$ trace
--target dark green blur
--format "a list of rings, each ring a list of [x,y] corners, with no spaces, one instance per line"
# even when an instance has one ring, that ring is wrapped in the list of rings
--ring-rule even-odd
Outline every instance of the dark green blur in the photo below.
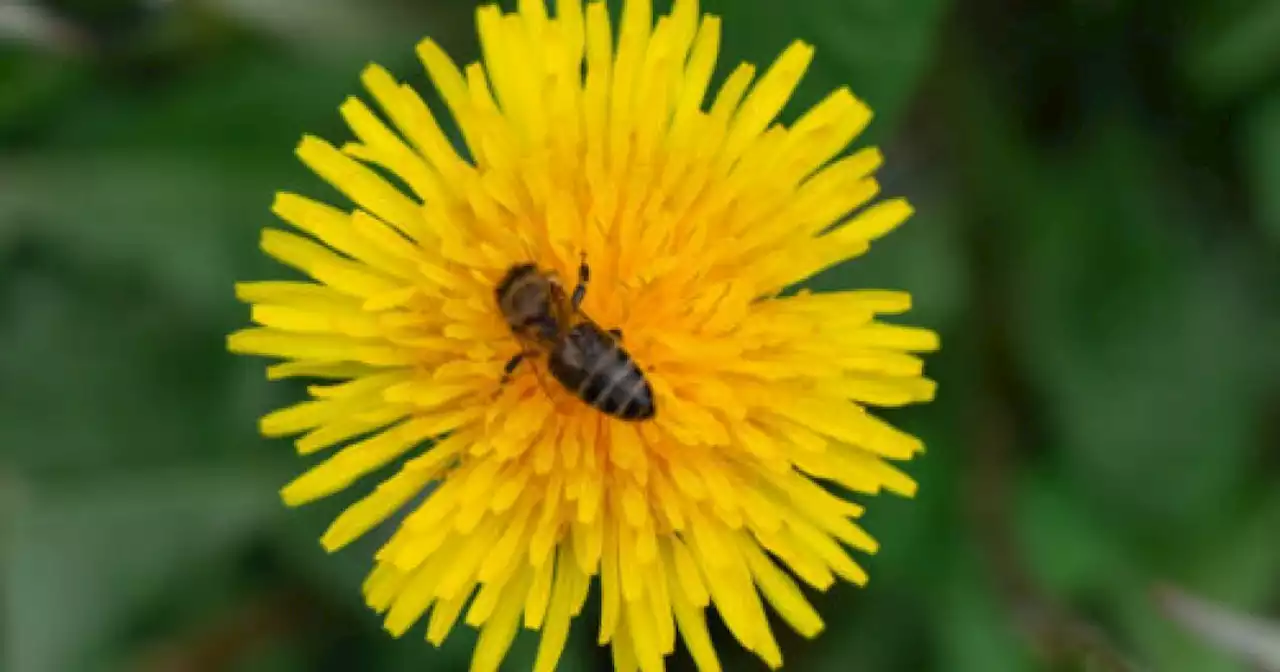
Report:
[[[1280,5],[1266,0],[974,0],[705,0],[724,20],[727,63],[768,61],[794,37],[817,43],[817,61],[789,115],[845,83],[878,111],[868,139],[885,147],[884,192],[910,196],[918,214],[862,258],[818,279],[817,286],[906,288],[917,298],[906,321],[938,329],[944,346],[926,369],[940,384],[937,402],[884,414],[927,440],[928,453],[906,467],[922,486],[916,500],[872,499],[864,523],[882,543],[865,590],[842,585],[814,598],[829,628],[812,643],[774,622],[790,671],[1138,670],[1220,672],[1262,669],[1176,619],[1156,589],[1172,586],[1245,616],[1274,618],[1280,610],[1280,50]],[[465,670],[476,636],[461,624],[440,652],[423,642],[422,626],[393,641],[361,602],[360,585],[382,533],[331,557],[316,542],[330,518],[374,481],[303,510],[284,510],[275,491],[308,463],[285,442],[257,438],[257,416],[301,397],[300,386],[265,381],[262,361],[225,354],[224,335],[248,321],[231,290],[235,280],[285,276],[256,249],[276,189],[334,196],[291,156],[304,131],[344,142],[338,107],[369,60],[426,89],[412,46],[429,33],[462,61],[475,58],[471,2],[453,0],[0,0],[0,600],[0,669],[22,672],[121,670]],[[565,672],[609,669],[607,653],[594,647],[595,615],[588,606],[562,661]],[[726,670],[762,670],[714,623]],[[528,670],[537,641],[525,632],[503,669]],[[669,669],[693,669],[681,649]]]

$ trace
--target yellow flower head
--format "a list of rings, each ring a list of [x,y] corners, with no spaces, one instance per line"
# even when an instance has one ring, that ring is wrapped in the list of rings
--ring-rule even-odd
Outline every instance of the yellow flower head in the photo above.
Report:
[[[916,354],[938,347],[934,333],[877,320],[909,309],[909,295],[885,290],[785,295],[783,290],[861,252],[912,213],[903,199],[875,202],[877,150],[842,154],[872,113],[846,89],[835,91],[788,128],[774,122],[814,54],[811,46],[795,42],[764,73],[744,63],[710,96],[708,89],[719,45],[720,21],[683,0],[654,24],[649,0],[626,2],[616,43],[604,3],[560,0],[552,19],[540,0],[526,0],[512,15],[484,6],[476,14],[485,59],[460,71],[434,41],[422,41],[417,52],[464,137],[471,158],[459,157],[420,96],[375,65],[361,76],[375,107],[352,97],[340,107],[356,138],[340,149],[312,136],[301,141],[297,156],[354,203],[344,210],[291,194],[279,194],[273,211],[298,231],[264,230],[262,249],[315,282],[248,282],[236,288],[258,326],[231,335],[231,351],[280,358],[267,375],[329,380],[309,388],[311,399],[262,418],[265,436],[296,435],[299,453],[335,452],[282,489],[284,502],[296,506],[334,493],[410,453],[398,471],[345,511],[322,537],[325,549],[339,549],[414,501],[363,586],[367,601],[397,636],[425,617],[427,639],[438,646],[459,618],[481,631],[472,669],[496,671],[520,625],[542,631],[535,669],[553,670],[595,578],[601,589],[600,644],[610,644],[618,670],[661,671],[680,634],[701,671],[719,669],[704,615],[714,605],[737,641],[775,668],[783,658],[766,619],[766,604],[805,637],[817,635],[824,625],[792,577],[823,591],[838,577],[861,585],[867,578],[845,547],[874,553],[877,543],[853,521],[863,511],[815,479],[858,493],[914,493],[915,484],[888,461],[910,459],[923,445],[865,410],[930,400],[935,390]],[[530,264],[557,281],[550,322],[533,322],[519,339],[499,306],[497,286],[515,265]],[[641,403],[641,380],[649,382],[656,413],[650,419],[620,419],[601,411],[609,394],[621,405]],[[566,308],[584,258],[592,274],[579,312]],[[552,348],[588,319],[599,326],[591,343]],[[581,376],[582,386],[565,385],[557,364]],[[523,350],[526,358],[504,381],[504,365]],[[636,367],[617,363],[624,350]]]

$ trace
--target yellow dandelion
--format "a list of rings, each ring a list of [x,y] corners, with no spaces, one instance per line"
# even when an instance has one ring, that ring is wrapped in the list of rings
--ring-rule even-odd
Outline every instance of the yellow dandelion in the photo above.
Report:
[[[269,378],[316,378],[309,400],[264,416],[260,431],[270,437],[295,435],[299,453],[334,452],[281,490],[291,507],[327,496],[408,455],[399,470],[339,516],[322,538],[324,549],[338,550],[416,500],[377,557],[363,588],[368,603],[397,637],[425,618],[426,639],[439,646],[460,618],[480,632],[472,670],[496,670],[520,627],[541,631],[535,670],[554,670],[593,581],[599,584],[601,645],[610,645],[617,670],[660,671],[680,635],[700,670],[720,670],[705,618],[713,606],[738,642],[776,669],[784,659],[766,618],[766,604],[803,636],[816,636],[824,625],[796,581],[824,591],[838,578],[861,585],[868,579],[847,549],[875,553],[876,542],[854,522],[863,509],[836,492],[914,494],[914,481],[892,465],[923,451],[922,443],[865,410],[931,400],[935,390],[917,354],[939,346],[934,332],[879,321],[909,308],[908,294],[881,290],[786,294],[784,290],[865,250],[912,213],[903,199],[876,201],[878,150],[843,151],[870,120],[870,110],[846,89],[836,90],[787,128],[774,121],[814,55],[811,46],[794,42],[767,71],[742,64],[709,96],[721,22],[684,0],[654,23],[649,0],[627,1],[616,35],[603,2],[557,1],[553,19],[540,0],[522,0],[514,14],[487,5],[476,12],[485,61],[460,70],[433,40],[416,50],[460,130],[471,158],[459,157],[420,95],[374,64],[361,77],[375,107],[352,96],[340,108],[356,139],[340,148],[311,136],[296,148],[301,160],[353,202],[340,209],[295,194],[279,193],[273,211],[297,231],[266,229],[260,242],[265,253],[306,274],[311,281],[246,282],[236,287],[257,325],[229,336],[230,351],[283,359],[267,369]],[[572,297],[584,259],[591,275],[584,297]],[[517,276],[529,281],[516,292],[498,285]]]

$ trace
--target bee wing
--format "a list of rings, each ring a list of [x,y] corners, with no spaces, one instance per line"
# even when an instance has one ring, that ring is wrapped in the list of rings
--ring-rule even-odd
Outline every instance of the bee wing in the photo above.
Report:
[[[584,320],[590,321],[580,310],[574,308],[569,295],[558,281],[553,278],[551,286],[552,300],[552,310],[554,311],[557,324],[560,330],[560,337],[564,338],[575,325]]]

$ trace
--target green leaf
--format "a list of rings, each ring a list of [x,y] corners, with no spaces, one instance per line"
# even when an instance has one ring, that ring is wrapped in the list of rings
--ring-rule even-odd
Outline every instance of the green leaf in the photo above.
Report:
[[[1215,103],[1225,103],[1265,84],[1280,68],[1280,12],[1280,4],[1263,0],[1239,0],[1228,2],[1208,3],[1195,9],[1200,13],[1186,22],[1195,28],[1184,55],[1184,68],[1192,84],[1203,97]]]
[[[194,564],[217,561],[241,543],[279,509],[271,484],[255,473],[242,470],[199,468],[179,470],[152,470],[126,474],[106,473],[49,486],[19,488],[6,515],[9,532],[3,567],[6,588],[8,643],[6,670],[102,669],[111,641],[134,610]]]
[[[346,96],[360,94],[359,71],[369,60],[381,60],[407,81],[423,86],[426,76],[414,59],[411,39],[359,55],[322,63],[259,53],[228,54],[190,80],[148,91],[123,90],[100,80],[75,99],[75,109],[61,109],[59,122],[45,129],[40,151],[6,153],[0,160],[0,219],[9,237],[32,231],[75,256],[75,264],[143,271],[156,286],[209,315],[231,308],[232,283],[256,275],[278,277],[283,269],[265,260],[256,247],[258,229],[277,222],[268,209],[276,190],[293,190],[342,203],[336,192],[308,172],[293,154],[293,147],[305,132],[321,135],[340,145],[351,138],[336,108]]]
[[[815,60],[783,117],[788,119],[819,101],[828,92],[848,85],[856,96],[866,100],[878,117],[871,130],[877,137],[888,133],[904,110],[931,55],[940,20],[948,4],[945,0],[817,0],[788,4],[765,0],[706,0],[704,10],[724,16],[721,67],[722,76],[743,60],[764,68],[793,40],[803,40],[816,46]]]
[[[941,647],[942,668],[954,672],[1008,672],[1034,669],[1025,644],[1013,621],[995,598],[995,590],[981,573],[977,561],[969,554],[961,551],[950,567],[949,582],[940,594],[934,619],[935,636]]]
[[[1021,309],[1015,316],[1020,361],[1029,369],[1070,475],[1133,533],[1152,539],[1184,540],[1198,533],[1211,534],[1218,515],[1242,491],[1251,458],[1260,442],[1256,421],[1269,376],[1263,363],[1272,358],[1260,335],[1270,330],[1259,290],[1248,285],[1238,254],[1198,255],[1190,234],[1193,204],[1170,197],[1161,176],[1161,153],[1148,136],[1126,129],[1081,142],[1082,152],[1070,167],[1037,184],[1035,207],[1022,213],[1026,227],[1010,231],[1023,238],[1012,293]]]
[[[1245,161],[1247,179],[1260,225],[1273,247],[1280,248],[1280,94],[1273,94],[1263,99],[1257,104],[1249,108],[1243,127],[1239,147]]]
[[[1280,574],[1275,569],[1280,566],[1280,537],[1275,532],[1280,529],[1280,480],[1273,476],[1262,484],[1264,496],[1244,498],[1236,510],[1231,511],[1220,526],[1214,542],[1189,551],[1188,569],[1179,579],[1185,586],[1214,599],[1228,602],[1249,609],[1264,609],[1269,606],[1268,597],[1280,589]]]
[[[86,152],[51,153],[0,162],[0,180],[5,186],[0,195],[0,211],[19,222],[19,229],[72,256],[71,263],[83,268],[143,270],[146,282],[200,314],[227,316],[233,284],[248,267],[257,265],[256,230],[268,222],[271,191],[285,176],[281,161],[253,162],[213,161],[207,156],[177,152]]]
[[[0,293],[0,376],[6,383],[0,390],[0,440],[6,447],[6,462],[20,473],[89,473],[99,469],[169,465],[195,460],[206,464],[234,454],[238,459],[262,445],[252,418],[277,403],[273,398],[286,388],[267,389],[260,362],[236,359],[225,353],[224,332],[216,319],[156,291],[136,279],[111,273],[86,273],[66,268],[66,261],[40,242],[26,242],[16,252],[16,259],[5,265]]]
[[[239,672],[307,672],[314,669],[303,648],[296,643],[272,641],[260,649],[253,652],[235,668]]]
[[[1010,509],[1025,564],[1038,585],[1051,595],[1068,600],[1106,598],[1116,586],[1138,580],[1139,576],[1128,551],[1108,528],[1097,523],[1106,518],[1103,511],[1094,510],[1085,499],[1052,476],[1032,474],[1022,476],[1016,501]]]
[[[33,53],[0,43],[0,81],[4,81],[4,95],[0,97],[0,142],[21,142],[29,139],[30,134],[44,125],[50,115],[69,103],[84,88],[86,71],[83,65],[69,58]]]

